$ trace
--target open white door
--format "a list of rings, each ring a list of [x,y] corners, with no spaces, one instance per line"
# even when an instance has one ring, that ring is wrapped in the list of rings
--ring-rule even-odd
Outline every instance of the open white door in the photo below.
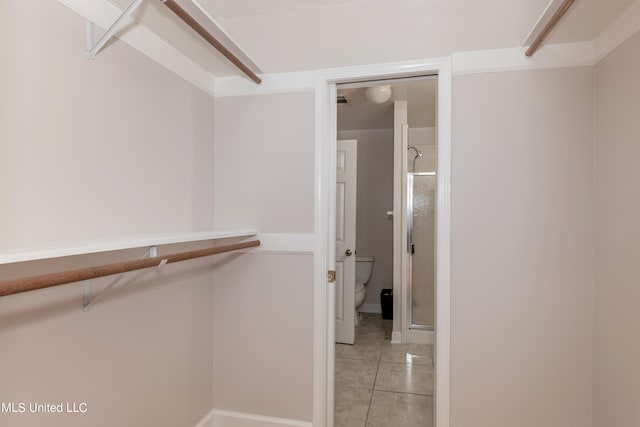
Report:
[[[357,177],[357,140],[343,140],[337,142],[337,148],[336,201],[336,294],[335,311],[336,315],[335,330],[335,339],[337,343],[353,344],[355,335],[355,274],[356,258],[355,254],[356,236],[356,199]]]

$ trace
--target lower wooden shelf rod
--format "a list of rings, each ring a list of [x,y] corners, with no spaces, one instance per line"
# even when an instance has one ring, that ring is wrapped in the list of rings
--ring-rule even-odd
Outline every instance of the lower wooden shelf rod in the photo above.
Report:
[[[251,241],[211,248],[183,252],[149,258],[121,262],[99,266],[46,274],[0,282],[0,297],[20,293],[66,284],[98,278],[162,265],[177,262],[214,255],[227,252],[259,246],[260,240]]]

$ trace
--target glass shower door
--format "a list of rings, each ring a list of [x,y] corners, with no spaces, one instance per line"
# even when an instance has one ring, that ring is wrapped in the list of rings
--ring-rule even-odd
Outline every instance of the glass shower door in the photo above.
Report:
[[[432,172],[424,172],[422,173],[408,173],[407,179],[408,201],[408,243],[409,261],[408,265],[409,273],[409,297],[411,301],[409,308],[409,329],[434,330],[435,316],[435,217],[436,174]]]

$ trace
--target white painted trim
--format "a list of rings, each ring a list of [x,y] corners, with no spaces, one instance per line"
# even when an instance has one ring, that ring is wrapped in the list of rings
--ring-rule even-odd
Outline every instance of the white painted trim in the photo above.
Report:
[[[303,92],[312,92],[315,88],[315,72],[312,71],[308,72],[296,72],[267,74],[261,75],[262,83],[257,85],[243,77],[236,76],[217,78],[215,82],[215,97],[222,97],[252,95],[282,93]]]
[[[406,191],[407,187],[408,149],[408,103],[404,101],[394,102],[394,144],[393,191],[393,277],[392,286],[394,295],[393,302],[393,331],[400,331],[403,344],[407,338],[403,335],[407,328],[408,281],[408,276],[406,268],[408,264],[407,251],[408,238],[407,233],[408,228],[407,196]]]
[[[462,74],[555,68],[590,65],[594,65],[594,51],[593,42],[547,45],[532,57],[526,57],[524,53],[526,48],[520,47],[490,50],[455,52],[451,55],[454,74]],[[237,76],[217,78],[215,82],[215,97],[222,97],[301,92],[306,92],[314,90],[317,73],[328,75],[332,70],[296,72],[267,74],[262,75],[263,81],[262,85],[256,85],[244,78]],[[411,67],[416,61],[400,62],[407,67],[407,75],[412,75]],[[357,67],[348,67],[361,69],[365,71],[376,65]]]
[[[314,217],[315,221],[314,278],[314,314],[313,427],[333,427],[333,402],[334,398],[333,381],[334,372],[333,359],[335,346],[333,342],[334,305],[333,288],[327,281],[327,270],[331,268],[335,259],[335,234],[332,228],[332,219],[335,207],[331,197],[335,189],[335,141],[336,83],[350,82],[372,78],[408,77],[423,74],[438,73],[438,140],[440,145],[438,160],[447,164],[440,164],[441,182],[438,193],[438,202],[443,213],[438,222],[438,286],[445,288],[436,295],[438,332],[437,336],[435,413],[436,427],[449,427],[450,337],[450,241],[450,220],[451,126],[451,82],[452,78],[450,57],[423,61],[411,61],[323,70],[317,72],[316,94],[315,161],[315,195]]]
[[[393,344],[400,344],[402,343],[402,339],[401,332],[399,331],[394,331],[392,332],[391,341],[389,341]]]
[[[364,65],[358,66],[340,68],[326,69],[318,71],[318,80],[337,83],[340,82],[353,82],[369,78],[381,79],[388,78],[394,78],[411,77],[421,75],[428,75],[434,72],[430,66],[450,61],[448,57],[413,61],[404,61],[389,63]]]
[[[327,281],[327,272],[330,268],[329,263],[331,247],[327,243],[326,236],[329,232],[329,217],[325,214],[329,204],[329,191],[328,187],[330,162],[329,157],[330,149],[327,144],[319,143],[329,140],[329,133],[328,124],[330,120],[329,110],[327,106],[330,102],[331,91],[325,79],[317,77],[315,99],[315,129],[314,164],[315,168],[314,189],[314,290],[313,381],[313,427],[332,427],[333,419],[327,420],[327,414],[333,406],[333,402],[328,401],[332,387],[332,383],[326,372],[334,372],[333,353],[327,343],[333,339],[333,326],[329,320],[332,319],[328,302],[334,294],[332,284]]]
[[[372,313],[377,314],[382,313],[381,306],[378,302],[373,304],[369,303],[370,304],[362,304],[359,309],[359,312],[366,313]]]
[[[594,48],[592,42],[581,43],[546,45],[530,58],[525,55],[526,48],[522,47],[504,49],[458,52],[452,53],[452,64],[453,74],[467,74],[492,72],[516,71],[579,66],[590,66],[594,64]]]
[[[118,32],[115,36],[184,79],[205,91],[213,95],[215,84],[215,77],[209,72],[184,54],[159,35],[143,25],[127,25],[127,31]],[[109,28],[122,12],[120,8],[110,1],[106,0],[56,0],[60,3],[103,29]],[[94,61],[101,61],[101,55],[99,54]],[[137,22],[132,17],[126,23]],[[79,38],[84,37],[80,33]]]
[[[265,416],[217,409],[213,409],[194,427],[311,427],[312,423],[304,421]]]
[[[589,66],[594,64],[594,42],[577,43],[547,45],[532,57],[527,57],[524,53],[526,48],[522,47],[488,50],[455,52],[451,55],[453,74],[464,74],[557,68],[576,66]],[[262,85],[256,85],[244,78],[238,76],[217,78],[215,82],[215,97],[224,97],[284,93],[307,92],[315,88],[316,74],[328,75],[335,70],[312,71],[266,74],[262,75],[263,81]],[[407,67],[407,75],[411,75],[413,71],[411,67],[417,61],[399,62]],[[348,68],[367,70],[376,65]]]
[[[629,5],[626,10],[596,37],[594,41],[594,48],[595,54],[593,63],[597,63],[618,47],[621,44],[640,30],[640,0],[637,0]]]
[[[437,111],[437,145],[438,149],[437,158],[438,169],[436,233],[436,337],[434,405],[435,409],[435,427],[449,427],[450,423],[450,344],[451,324],[450,320],[451,306],[450,296],[451,292],[451,215],[452,133],[452,71],[451,64],[448,60],[439,68]]]

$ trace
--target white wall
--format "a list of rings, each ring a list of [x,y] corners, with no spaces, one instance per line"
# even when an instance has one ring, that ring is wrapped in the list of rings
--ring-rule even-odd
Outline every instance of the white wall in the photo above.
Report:
[[[313,256],[309,254],[258,254],[249,256],[229,256],[216,270],[214,296],[214,408],[244,412],[261,415],[310,421],[312,417],[313,273]],[[314,97],[312,93],[286,94],[217,98],[215,113],[215,138],[216,228],[243,227],[254,228],[264,233],[313,233],[314,151]]]
[[[592,319],[594,250],[593,135],[593,75],[590,68],[563,69],[461,76],[454,79],[452,295],[452,426],[540,426],[591,425],[592,393]],[[310,408],[300,411],[301,402],[311,403],[311,363],[298,365],[299,357],[310,359],[311,341],[284,340],[280,334],[301,336],[300,321],[309,322],[303,328],[311,340],[311,265],[304,271],[287,267],[281,260],[246,271],[244,257],[218,271],[217,282],[225,298],[216,298],[216,312],[241,306],[243,298],[250,298],[239,284],[255,289],[260,302],[248,301],[249,311],[260,313],[255,323],[281,324],[281,330],[270,327],[278,344],[261,358],[262,370],[252,373],[245,386],[260,391],[245,399],[237,384],[226,390],[221,386],[229,381],[216,381],[216,399],[224,408],[287,418],[310,419]],[[288,192],[280,196],[283,203],[300,196],[304,188],[311,192],[312,122],[303,129],[294,124],[313,116],[312,95],[292,94],[218,99],[216,106],[216,159],[230,163],[216,168],[216,182],[228,182],[241,165],[256,162],[252,149],[263,140],[273,145],[270,155],[277,159],[294,144],[309,143],[307,156],[297,158],[286,170],[298,170],[299,162],[308,161],[308,171],[295,188],[285,183],[279,169],[236,183],[244,197],[236,202],[241,206],[260,206],[251,198],[271,186],[285,186]],[[258,354],[266,332],[243,321],[241,340],[216,316],[216,351],[231,351],[215,357],[214,378],[228,377],[236,365],[249,368],[248,355]],[[306,382],[299,382],[295,391],[280,388],[282,365],[288,363]],[[311,227],[298,228],[300,219],[281,210],[282,217],[260,224],[270,230],[286,230],[282,222],[290,221],[292,228],[309,231]],[[304,287],[310,293],[287,302],[276,301],[259,288],[260,284],[273,290],[273,295],[298,294],[292,282]],[[243,125],[262,133],[262,140],[244,132],[230,111],[247,111],[252,120],[242,120]],[[283,313],[270,321],[261,306]],[[273,391],[266,406],[260,402],[258,394]],[[288,326],[281,318],[295,319]],[[310,200],[303,208],[313,211]]]
[[[252,228],[264,233],[313,233],[313,144],[314,110],[312,93],[294,93],[286,95],[229,97],[216,99],[216,128],[215,166],[216,228]]]
[[[3,31],[0,60],[4,75],[0,82],[0,150],[0,197],[3,201],[0,217],[1,246],[31,245],[53,240],[86,239],[106,236],[206,229],[212,227],[213,207],[211,198],[213,175],[212,169],[213,109],[212,98],[122,43],[113,42],[92,61],[87,59],[84,50],[84,20],[60,5],[32,1],[2,2],[0,22]]]
[[[594,76],[591,67],[457,76],[453,82],[453,110],[451,356],[451,423],[452,427],[547,426],[592,426],[592,379],[595,197],[594,190]]]
[[[640,248],[640,228],[638,221],[640,210],[638,194],[640,147],[640,122],[638,118],[640,91],[640,32],[635,35],[597,65],[596,70],[597,112],[596,116],[597,142],[597,262],[595,305],[594,353],[594,427],[619,427],[640,424],[640,414],[638,384],[640,380],[640,343],[638,339],[640,288],[638,284]]]
[[[54,240],[89,239],[103,236],[211,229],[213,221],[213,99],[116,39],[92,62],[84,53],[84,20],[54,1],[0,1],[0,184],[0,246],[35,245]],[[37,415],[0,413],[0,425],[10,427],[42,425],[53,426],[193,426],[210,410],[212,402],[212,260],[188,262],[145,274],[128,287],[111,292],[89,312],[82,312],[82,284],[76,284],[0,298],[0,402],[87,402],[88,412],[82,415]],[[143,250],[0,266],[0,280],[139,257]],[[107,279],[95,280],[97,288],[103,287]],[[161,254],[179,248],[160,248]]]
[[[34,403],[87,403],[86,414],[18,414],[0,413],[0,425],[8,427],[29,427],[43,425],[48,427],[123,426],[149,425],[167,427],[178,425],[194,426],[212,407],[212,276],[211,259],[175,264],[162,269],[148,271],[143,274],[131,273],[122,280],[122,286],[109,292],[88,313],[82,310],[83,283],[79,283],[0,298],[0,401]],[[135,259],[142,255],[144,249],[0,266],[0,277],[8,279]],[[98,292],[111,282],[113,277],[93,280],[94,291]],[[160,254],[188,250],[194,246],[173,246],[159,249]]]
[[[214,353],[213,384],[215,408],[265,416],[312,421],[312,359],[313,341],[312,310],[313,304],[312,291],[313,259],[312,255],[270,254],[243,255],[225,257],[216,265],[214,296]]]
[[[365,301],[363,307],[364,311],[380,311],[380,293],[382,288],[393,288],[393,220],[391,216],[387,216],[386,212],[393,210],[393,129],[384,129],[382,130],[366,130],[344,131],[338,132],[338,139],[358,139],[358,158],[356,247],[359,255],[375,256],[374,271],[371,280],[367,286]]]
[[[592,70],[579,68],[457,76],[454,80],[453,140],[452,317],[452,426],[626,426],[637,420],[638,346],[634,334],[637,293],[635,268],[636,166],[638,43],[638,34]],[[264,232],[313,233],[313,94],[305,93],[227,98],[213,99],[116,40],[91,62],[84,55],[84,21],[56,2],[0,2],[0,201],[0,246],[30,245],[52,240],[212,228],[214,215],[217,228],[252,227]],[[147,274],[130,287],[111,293],[89,313],[81,312],[81,285],[73,285],[0,299],[0,396],[3,401],[87,401],[90,411],[83,416],[0,415],[1,425],[20,426],[193,425],[213,407],[309,421],[312,415],[312,363],[313,259],[309,254],[234,255],[190,263]],[[137,256],[136,250],[121,253],[0,266],[2,279]],[[311,67],[302,56],[291,62],[276,55],[269,72]],[[317,51],[313,61],[339,66],[342,53]],[[358,57],[366,63],[379,59],[378,50]],[[597,122],[597,144],[594,151],[593,118]]]

